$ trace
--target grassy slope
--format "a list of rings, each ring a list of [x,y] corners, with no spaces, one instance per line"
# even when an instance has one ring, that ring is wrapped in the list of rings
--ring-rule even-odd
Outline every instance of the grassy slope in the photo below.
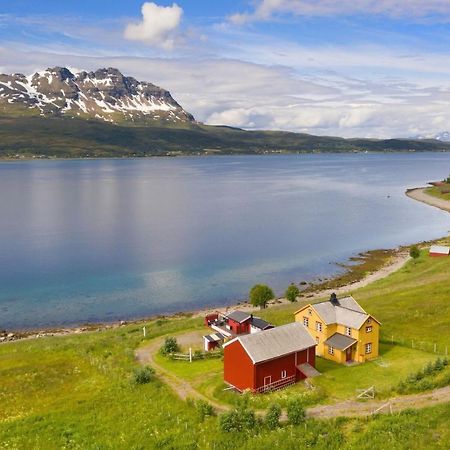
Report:
[[[144,386],[130,384],[130,376],[135,365],[133,352],[136,347],[143,344],[140,326],[132,325],[106,332],[24,341],[0,346],[0,440],[2,448],[210,448],[235,448],[266,448],[272,445],[282,448],[297,448],[301,446],[324,449],[348,448],[369,449],[384,447],[392,449],[427,448],[432,439],[434,448],[444,448],[450,437],[450,405],[443,405],[421,411],[370,419],[331,421],[326,424],[312,421],[305,427],[285,427],[275,432],[261,431],[256,435],[225,436],[220,432],[215,417],[201,422],[192,406],[179,400],[163,385],[156,381]],[[385,337],[395,330],[398,335],[443,343],[448,341],[450,333],[450,316],[448,311],[450,259],[430,259],[424,252],[419,261],[410,263],[400,272],[358,291],[355,295],[365,307],[382,321]],[[332,392],[336,398],[353,391],[355,379],[366,386],[371,369],[378,371],[377,376],[386,388],[394,381],[382,376],[382,368],[375,363],[347,369],[327,362],[320,362],[327,375],[320,382],[326,392],[332,384],[340,384]],[[399,365],[399,377],[434,356],[420,351],[397,347],[386,346],[383,358]],[[189,329],[202,329],[201,319],[154,321],[147,325],[148,339],[168,333],[173,334]],[[262,315],[278,323],[289,321],[298,304],[264,311]],[[208,372],[218,360],[206,361]],[[294,394],[302,396],[302,386],[297,386]],[[420,319],[420,326],[412,325],[416,319]]]
[[[19,117],[6,117],[0,115],[0,157],[11,157],[19,154],[27,156],[40,155],[61,157],[106,156],[114,157],[129,156],[163,155],[169,152],[178,153],[262,153],[267,151],[300,152],[320,151],[324,152],[379,151],[427,151],[450,150],[450,145],[436,141],[417,141],[394,139],[381,141],[371,140],[348,140],[332,137],[318,137],[305,134],[269,131],[248,131],[227,127],[215,127],[202,125],[164,126],[120,126],[98,121],[66,118]]]
[[[445,185],[439,186],[434,186],[426,189],[426,193],[439,198],[446,200],[450,200],[450,183],[446,183]]]

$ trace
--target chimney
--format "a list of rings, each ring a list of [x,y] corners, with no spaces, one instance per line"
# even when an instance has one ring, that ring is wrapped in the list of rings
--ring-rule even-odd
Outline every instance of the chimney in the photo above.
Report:
[[[339,306],[339,302],[335,293],[332,293],[330,297],[330,302],[331,302],[333,306]]]

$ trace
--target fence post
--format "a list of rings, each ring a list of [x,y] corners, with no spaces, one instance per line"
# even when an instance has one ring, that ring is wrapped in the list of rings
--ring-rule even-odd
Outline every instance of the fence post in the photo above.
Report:
[[[414,342],[412,339],[411,344],[412,342],[412,348],[414,348]]]
[[[435,342],[434,344],[434,350],[435,354],[437,350],[437,346]]]
[[[394,335],[392,335],[392,346],[394,343]]]
[[[190,346],[189,351],[189,361],[192,362],[192,349]]]
[[[146,335],[146,326],[144,326],[143,329],[143,336],[145,339]]]

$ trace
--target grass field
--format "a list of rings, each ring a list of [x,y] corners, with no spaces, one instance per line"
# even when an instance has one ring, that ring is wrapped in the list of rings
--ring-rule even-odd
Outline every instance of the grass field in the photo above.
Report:
[[[450,440],[450,405],[446,404],[418,411],[409,411],[391,416],[359,419],[311,420],[300,426],[286,425],[275,431],[270,431],[259,425],[250,431],[229,435],[219,430],[217,417],[201,419],[194,406],[179,399],[170,389],[157,379],[143,386],[132,383],[133,370],[137,365],[134,356],[135,349],[156,337],[203,329],[202,320],[182,317],[169,320],[157,320],[147,323],[147,339],[143,341],[141,325],[131,325],[101,332],[28,340],[0,345],[0,449],[105,449],[202,448],[221,449],[242,448],[246,449],[275,447],[288,449],[305,447],[320,449],[428,449],[431,441],[435,449],[446,449]],[[435,359],[436,354],[406,347],[410,339],[438,345],[441,349],[448,343],[450,335],[450,313],[448,303],[450,296],[450,258],[429,258],[425,250],[417,261],[412,261],[399,272],[355,292],[355,297],[382,322],[382,336],[387,342],[394,333],[396,341],[403,339],[406,346],[382,344],[381,360],[348,368],[318,359],[318,368],[324,374],[314,380],[317,390],[312,394],[300,383],[291,390],[258,397],[252,404],[256,409],[275,401],[284,404],[291,395],[303,399],[304,404],[332,401],[355,396],[356,389],[376,384],[381,396],[387,396],[390,388],[427,362]],[[186,369],[188,363],[169,361],[159,355],[157,361],[176,374],[186,378],[205,394],[233,403],[237,396],[221,389],[221,360],[198,361]],[[262,312],[262,316],[278,324],[292,321],[292,314],[300,304],[274,307]]]
[[[430,195],[446,200],[450,200],[450,183],[446,183],[446,184],[439,186],[434,186],[426,189],[425,192]]]

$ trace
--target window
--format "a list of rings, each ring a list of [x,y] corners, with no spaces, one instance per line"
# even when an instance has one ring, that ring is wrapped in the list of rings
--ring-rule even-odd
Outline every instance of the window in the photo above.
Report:
[[[347,336],[351,336],[351,329],[350,327],[346,327],[345,332]]]
[[[283,379],[287,377],[287,372],[286,370],[282,370],[281,373],[281,378]]]
[[[367,326],[366,329],[366,333],[368,333],[372,332],[372,326]]]
[[[367,319],[367,324],[370,324],[372,321],[372,319],[370,318]]]
[[[328,352],[330,355],[334,355],[334,348],[331,346],[328,347]]]
[[[372,343],[368,343],[366,344],[365,345],[365,352],[366,354],[370,354],[372,351]]]
[[[310,307],[308,310],[309,315],[312,315],[312,310]]]
[[[320,332],[322,332],[322,323],[320,322],[316,322],[316,330]]]
[[[316,336],[316,344],[319,344],[319,340],[320,341],[318,336],[317,338]]]
[[[308,317],[303,317],[303,325],[306,327],[310,326],[309,325],[309,321]]]

